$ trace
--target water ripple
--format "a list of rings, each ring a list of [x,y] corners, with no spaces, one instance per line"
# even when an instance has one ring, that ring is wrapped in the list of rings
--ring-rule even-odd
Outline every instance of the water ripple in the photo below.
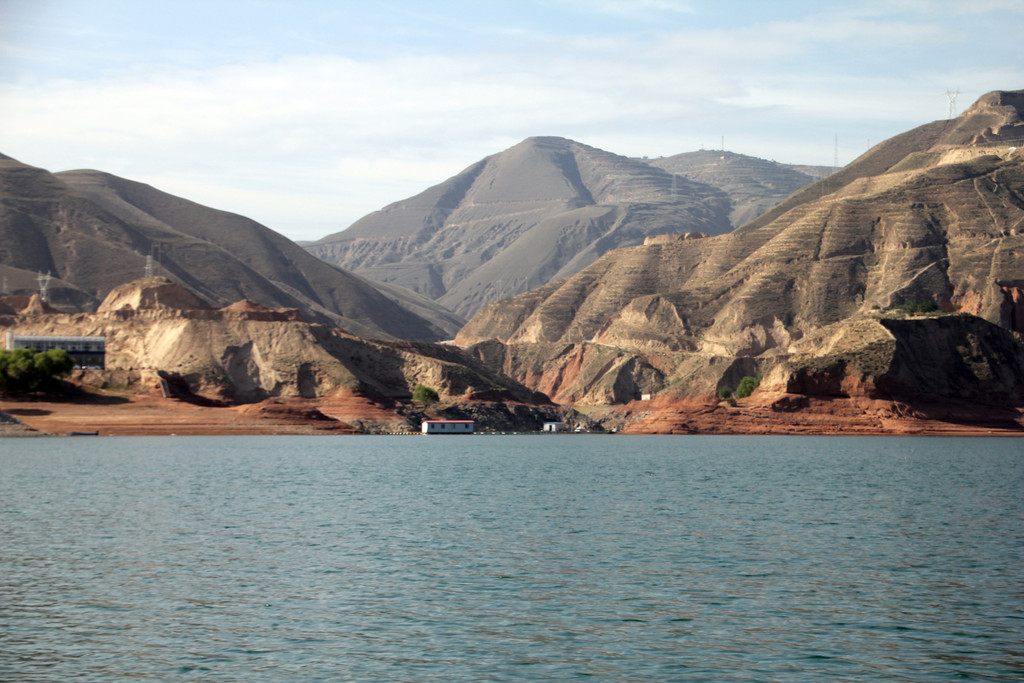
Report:
[[[0,456],[0,679],[24,681],[194,680],[198,681],[481,680],[893,681],[1022,680],[1024,667],[1024,456],[1017,440],[986,439],[559,437],[316,437],[13,440]]]

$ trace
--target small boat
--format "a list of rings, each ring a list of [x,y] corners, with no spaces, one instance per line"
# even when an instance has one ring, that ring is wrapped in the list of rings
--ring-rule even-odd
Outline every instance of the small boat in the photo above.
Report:
[[[69,436],[97,436],[99,431],[70,431],[66,433]]]

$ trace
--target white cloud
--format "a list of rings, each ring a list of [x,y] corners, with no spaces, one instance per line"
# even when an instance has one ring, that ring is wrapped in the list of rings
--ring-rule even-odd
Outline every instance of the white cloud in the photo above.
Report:
[[[594,11],[617,16],[634,16],[639,13],[660,12],[691,14],[695,11],[691,2],[685,2],[677,0],[592,0],[588,2],[577,2],[573,3]]]
[[[857,13],[887,16],[897,12],[913,13],[925,17],[937,17],[977,15],[1000,12],[1024,13],[1024,6],[1017,0],[973,0],[969,2],[952,2],[948,0],[869,0],[856,9]]]
[[[600,11],[659,12],[684,18],[649,34],[585,33],[569,36],[511,25],[484,33],[496,40],[466,55],[421,48],[375,58],[328,54],[297,54],[202,67],[192,55],[176,66],[143,64],[72,79],[11,78],[0,84],[0,152],[55,170],[90,166],[142,181],[198,201],[251,216],[296,238],[311,239],[345,226],[366,213],[413,194],[530,135],[563,135],[625,155],[658,155],[716,146],[724,135],[732,150],[794,162],[831,164],[833,131],[857,141],[890,135],[943,115],[945,86],[960,86],[965,101],[987,90],[1020,86],[1020,61],[987,59],[975,63],[947,53],[963,36],[935,17],[883,16],[869,6],[725,28],[698,28],[687,20],[695,2],[603,2]]]

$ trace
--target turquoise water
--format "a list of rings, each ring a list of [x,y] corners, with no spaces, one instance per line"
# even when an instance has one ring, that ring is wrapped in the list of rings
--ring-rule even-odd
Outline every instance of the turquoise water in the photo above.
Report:
[[[331,681],[681,680],[692,681],[923,681],[1024,679],[1024,440],[999,439],[570,436],[521,437],[258,437],[11,439],[0,442],[0,681]]]

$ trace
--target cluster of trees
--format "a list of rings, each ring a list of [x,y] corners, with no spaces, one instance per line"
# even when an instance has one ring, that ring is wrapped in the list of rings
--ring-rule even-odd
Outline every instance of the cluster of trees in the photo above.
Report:
[[[726,401],[731,405],[735,405],[737,399],[741,399],[750,396],[759,385],[763,376],[759,374],[756,376],[746,376],[741,379],[736,389],[726,386],[721,387],[718,391],[719,398]]]
[[[60,378],[68,375],[74,367],[74,361],[65,350],[59,349],[44,351],[37,351],[30,349],[15,349],[11,350],[0,350],[0,392],[9,394],[39,392],[54,392],[61,388]]]

